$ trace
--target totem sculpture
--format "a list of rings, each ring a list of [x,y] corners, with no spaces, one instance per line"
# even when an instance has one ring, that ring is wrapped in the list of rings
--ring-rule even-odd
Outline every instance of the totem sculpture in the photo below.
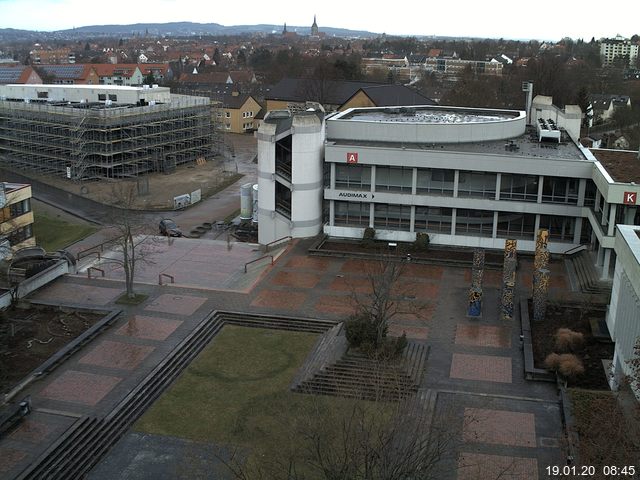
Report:
[[[481,315],[482,295],[482,284],[484,268],[485,254],[484,250],[480,249],[475,249],[474,252],[472,272],[472,284],[469,293],[468,315],[472,317],[478,317]]]
[[[501,318],[504,320],[513,320],[514,300],[514,294],[516,274],[517,259],[516,257],[517,241],[513,239],[509,239],[505,241],[505,247],[503,273],[503,281],[501,297]]]
[[[542,321],[545,315],[548,296],[549,277],[550,273],[548,267],[550,258],[550,254],[547,247],[548,241],[548,230],[542,228],[538,233],[534,262],[533,283],[533,301],[534,321]]]

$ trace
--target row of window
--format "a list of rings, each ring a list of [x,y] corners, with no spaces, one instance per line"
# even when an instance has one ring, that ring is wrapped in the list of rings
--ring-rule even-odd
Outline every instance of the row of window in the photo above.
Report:
[[[466,197],[494,199],[496,195],[497,173],[467,171],[458,171],[458,197]],[[524,175],[502,174],[500,182],[500,199],[533,202],[538,202],[539,175]],[[455,170],[427,169],[418,168],[416,178],[416,194],[434,194],[453,197],[455,178]],[[384,192],[384,191],[411,194],[413,179],[413,168],[403,167],[391,167],[377,166],[375,178],[375,191]],[[556,203],[577,205],[579,180],[572,178],[544,176],[542,190],[542,202],[547,203]],[[340,189],[371,190],[371,166],[343,164],[335,164],[335,188]]]
[[[10,245],[13,246],[17,245],[30,238],[33,236],[32,224],[19,228],[7,234],[6,237],[9,241]]]
[[[463,235],[493,237],[494,212],[486,210],[456,209],[455,234]],[[424,232],[451,234],[452,226],[453,208],[415,206],[414,232]],[[532,239],[535,232],[535,214],[504,212],[498,212],[496,228],[496,235],[500,238],[511,238]],[[410,231],[411,217],[411,206],[390,204],[374,204],[373,227],[382,229]],[[353,202],[334,201],[334,226],[369,227],[370,204]],[[551,239],[557,241],[572,242],[575,228],[575,217],[547,215],[540,215],[540,228],[549,229]]]
[[[243,118],[252,118],[254,116],[254,112],[253,111],[249,111],[247,112],[243,112]]]
[[[30,199],[26,199],[0,209],[0,222],[5,222],[31,211]]]

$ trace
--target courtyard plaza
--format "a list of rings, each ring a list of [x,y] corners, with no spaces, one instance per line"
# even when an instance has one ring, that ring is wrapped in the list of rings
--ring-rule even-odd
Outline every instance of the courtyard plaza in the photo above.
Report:
[[[31,295],[29,301],[124,309],[117,322],[53,371],[20,394],[32,396],[34,410],[11,434],[0,440],[0,479],[12,479],[54,443],[82,415],[106,415],[185,338],[213,310],[342,321],[356,310],[354,296],[370,290],[368,274],[375,262],[368,260],[313,256],[307,254],[311,241],[295,241],[276,252],[273,266],[269,259],[250,265],[247,274],[242,273],[246,262],[259,257],[255,247],[233,243],[229,251],[225,242],[183,240],[169,244],[165,239],[157,262],[145,265],[135,291],[148,296],[140,305],[124,306],[114,304],[125,288],[116,269],[99,278],[88,278],[86,273],[65,276]],[[431,347],[422,386],[436,395],[435,413],[454,410],[459,446],[446,479],[492,478],[507,471],[513,479],[544,479],[547,465],[564,465],[562,421],[555,385],[525,381],[518,317],[508,323],[499,319],[501,271],[485,271],[482,318],[472,320],[466,314],[471,268],[406,263],[395,291],[400,295],[401,313],[392,318],[389,335],[405,335]],[[151,436],[129,430],[91,472],[89,479],[177,478],[173,466],[185,449],[225,449],[224,445],[202,445],[171,437],[150,441]],[[570,287],[562,262],[552,264],[551,296],[563,296]],[[530,296],[532,260],[521,257],[516,286],[520,296]],[[215,456],[200,454],[202,478],[222,478],[220,466],[207,470],[207,462],[216,463]],[[172,271],[176,282],[160,286],[157,282],[159,273]],[[171,477],[157,476],[160,471],[173,472]]]

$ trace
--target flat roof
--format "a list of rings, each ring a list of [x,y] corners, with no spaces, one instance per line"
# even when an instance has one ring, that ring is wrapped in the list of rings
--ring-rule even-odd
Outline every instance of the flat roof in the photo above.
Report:
[[[333,140],[329,137],[327,141],[336,145],[356,145],[378,147],[432,151],[448,151],[515,156],[526,157],[592,161],[585,157],[581,150],[572,142],[539,142],[535,133],[526,132],[527,134],[505,140],[495,140],[476,142],[454,143],[405,143],[345,140]]]
[[[353,108],[332,117],[333,120],[348,120],[368,122],[392,122],[428,124],[464,124],[497,122],[519,118],[524,112],[513,110],[487,109],[463,107],[455,107],[431,105],[422,105],[406,107],[393,107]]]
[[[637,151],[605,149],[590,149],[595,158],[600,162],[615,182],[626,183],[635,183],[640,184],[640,159]]]
[[[151,87],[135,86],[113,85],[106,85],[98,84],[100,85],[77,84],[7,84],[6,87],[20,87],[34,90],[55,89],[62,89],[93,90],[116,91],[132,91],[155,90],[169,90],[169,87]]]

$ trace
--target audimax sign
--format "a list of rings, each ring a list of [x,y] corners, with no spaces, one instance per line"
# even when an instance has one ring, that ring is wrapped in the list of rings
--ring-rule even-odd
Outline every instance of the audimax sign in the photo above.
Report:
[[[338,191],[337,196],[343,198],[365,199],[370,199],[370,194],[373,199],[373,195],[369,193],[359,192],[339,192]]]

